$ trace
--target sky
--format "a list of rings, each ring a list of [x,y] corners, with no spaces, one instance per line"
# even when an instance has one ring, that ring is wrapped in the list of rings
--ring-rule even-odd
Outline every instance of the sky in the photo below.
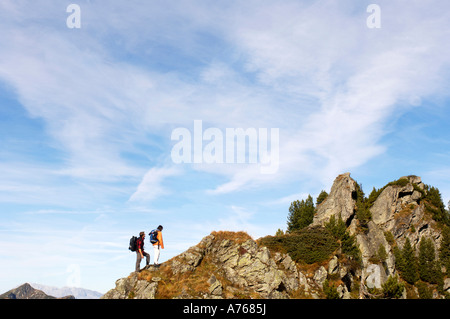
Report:
[[[170,259],[195,244],[214,230],[245,231],[255,239],[285,229],[290,202],[328,191],[337,175],[349,172],[367,193],[405,175],[420,175],[424,183],[438,187],[446,205],[450,198],[450,3],[445,0],[416,1],[284,0],[211,1],[195,0],[36,1],[4,0],[0,1],[0,294],[27,281],[54,286],[77,286],[104,293],[115,286],[115,280],[129,275],[134,269],[136,255],[127,249],[130,237],[163,225],[164,248],[159,262]],[[243,145],[233,134],[248,133]],[[153,261],[153,252],[148,241],[146,245]]]

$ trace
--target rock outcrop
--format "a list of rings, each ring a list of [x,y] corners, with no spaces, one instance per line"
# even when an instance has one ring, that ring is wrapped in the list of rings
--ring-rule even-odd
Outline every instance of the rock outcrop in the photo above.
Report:
[[[267,247],[259,247],[256,242],[244,233],[219,232],[211,234],[203,238],[199,244],[190,248],[185,252],[163,264],[158,268],[151,266],[138,273],[132,273],[129,277],[120,279],[116,283],[116,287],[105,294],[102,298],[124,299],[129,298],[155,298],[158,290],[167,295],[161,297],[180,298],[238,298],[245,297],[268,298],[288,298],[301,287],[309,286],[308,281],[303,275],[301,279],[297,267],[288,254],[276,253],[271,253]],[[175,285],[169,292],[167,286]]]
[[[356,197],[356,181],[351,178],[349,173],[339,175],[335,180],[330,192],[326,199],[316,208],[316,212],[313,219],[313,225],[319,225],[323,226],[328,221],[333,214],[336,218],[340,215],[344,222],[349,223],[353,218],[355,213]]]
[[[424,236],[431,238],[439,248],[441,231],[434,220],[430,216],[425,214],[425,205],[421,204],[421,200],[426,191],[420,177],[416,176],[406,176],[399,179],[409,181],[399,185],[390,185],[385,188],[378,197],[370,209],[372,220],[379,230],[385,232],[390,232],[402,247],[404,242],[408,237],[413,246],[419,243],[420,239]]]
[[[335,289],[336,293],[329,294],[341,298],[369,298],[380,292],[388,279],[399,275],[394,249],[402,249],[407,238],[418,256],[419,244],[422,238],[432,239],[437,256],[442,239],[442,225],[436,222],[427,209],[427,188],[418,176],[407,176],[388,184],[361,202],[362,191],[356,181],[347,173],[338,176],[334,182],[329,195],[317,208],[312,224],[299,235],[317,234],[318,229],[322,229],[322,236],[302,237],[320,241],[326,238],[331,217],[341,218],[345,225],[347,236],[346,248],[341,243],[334,247],[319,261],[307,264],[291,251],[299,243],[293,234],[283,235],[288,246],[282,247],[282,238],[269,236],[270,241],[254,240],[245,233],[214,232],[202,239],[198,245],[192,247],[158,267],[150,266],[142,271],[116,281],[116,287],[105,294],[102,298],[124,299],[129,298],[318,298],[327,298],[326,290]],[[443,276],[441,288],[437,291],[436,286],[431,287],[435,299],[450,295],[450,279]],[[370,210],[369,218],[362,223],[357,213],[361,209]],[[414,287],[407,293],[418,298],[418,289]],[[360,252],[347,254],[345,250],[351,249],[351,244]],[[325,243],[319,242],[309,246],[313,250]],[[405,288],[402,297],[408,297]]]
[[[375,201],[370,209],[371,217],[367,231],[357,233],[357,239],[363,258],[363,268],[368,275],[369,272],[374,284],[368,284],[369,289],[370,287],[380,288],[384,284],[388,277],[397,273],[393,248],[395,246],[402,248],[407,238],[409,239],[412,247],[416,247],[416,255],[418,255],[419,242],[423,237],[432,239],[435,246],[435,251],[439,251],[442,230],[432,218],[430,214],[426,214],[425,209],[425,205],[421,202],[426,191],[420,177],[416,176],[406,176],[399,179],[400,182],[389,184],[384,188]],[[380,249],[386,250],[386,258],[382,263],[374,264],[374,260],[379,259],[378,254]],[[391,243],[386,240],[389,235],[391,238]]]

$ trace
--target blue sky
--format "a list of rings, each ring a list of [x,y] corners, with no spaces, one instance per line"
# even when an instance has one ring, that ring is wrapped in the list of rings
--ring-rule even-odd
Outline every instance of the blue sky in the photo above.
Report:
[[[244,230],[255,238],[274,233],[279,228],[285,229],[289,202],[330,189],[337,174],[348,172],[361,184],[366,193],[404,175],[418,174],[425,183],[439,187],[446,204],[450,197],[450,95],[450,5],[445,1],[215,1],[42,1],[37,2],[3,0],[0,7],[0,293],[27,281],[56,286],[75,285],[103,292],[113,287],[116,279],[126,276],[134,269],[135,255],[127,250],[129,238],[143,230],[147,232],[162,223],[166,248],[161,255],[161,262],[183,251],[214,230]],[[279,166],[275,174],[261,174],[261,163],[175,164],[170,154],[174,145],[171,134],[175,128],[185,128],[193,134],[194,120],[201,120],[204,129],[213,128],[225,133],[227,128],[279,128]],[[81,10],[81,28],[68,28],[66,7],[71,3],[77,3]],[[381,28],[368,28],[366,7],[373,2],[381,8]]]

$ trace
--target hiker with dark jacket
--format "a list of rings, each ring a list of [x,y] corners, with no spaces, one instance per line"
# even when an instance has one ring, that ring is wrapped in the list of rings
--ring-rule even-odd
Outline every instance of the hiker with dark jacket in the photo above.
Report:
[[[146,259],[146,265],[148,266],[150,262],[150,255],[144,251],[144,246],[145,232],[141,231],[139,235],[141,236],[136,240],[136,251],[137,255],[136,264],[136,272],[139,272],[140,270],[140,265],[141,261],[144,257],[145,255]]]

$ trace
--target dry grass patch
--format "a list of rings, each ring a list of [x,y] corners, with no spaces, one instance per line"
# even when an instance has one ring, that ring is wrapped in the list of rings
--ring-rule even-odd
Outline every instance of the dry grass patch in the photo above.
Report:
[[[252,240],[252,237],[247,233],[243,231],[234,232],[230,231],[213,231],[211,234],[215,236],[215,240],[217,241],[221,241],[225,239],[231,240],[237,243],[237,244],[241,244],[248,240]]]

